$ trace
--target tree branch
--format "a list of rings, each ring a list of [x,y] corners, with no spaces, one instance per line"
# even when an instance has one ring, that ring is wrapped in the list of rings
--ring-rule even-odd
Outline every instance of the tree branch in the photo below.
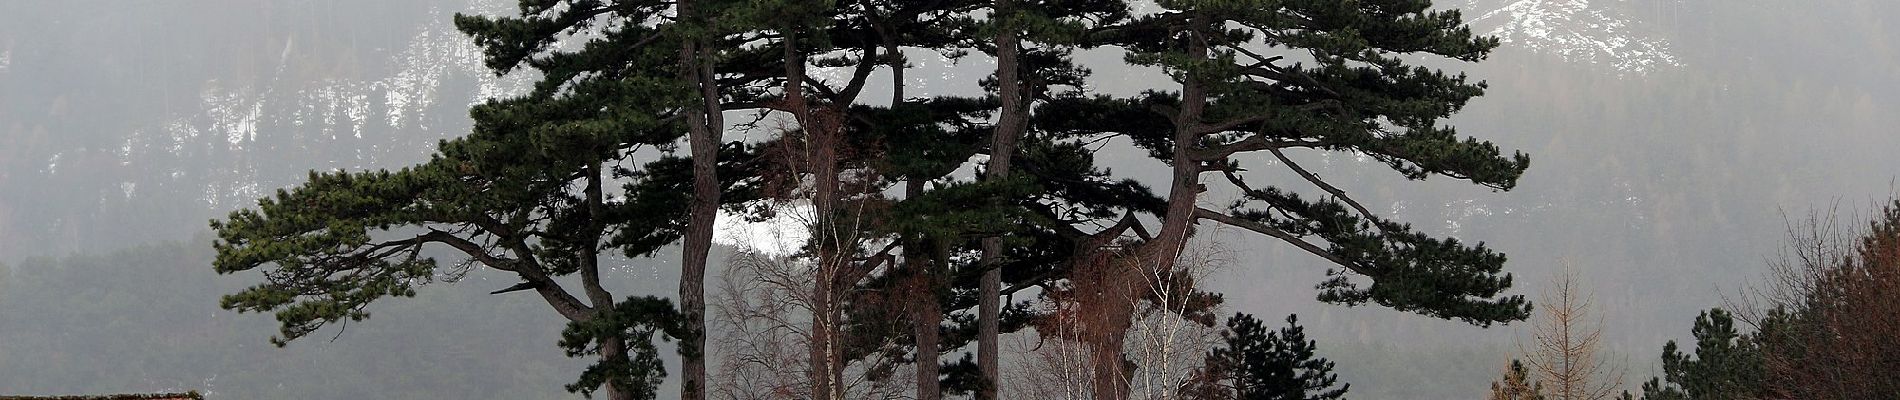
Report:
[[[1270,147],[1266,149],[1289,168],[1308,181],[1334,196],[1338,200],[1350,206],[1362,215],[1370,218],[1374,216],[1366,207],[1346,195],[1344,191],[1325,182],[1314,174],[1301,167],[1288,158],[1278,148]],[[1239,181],[1238,177],[1230,171],[1227,174],[1230,180]],[[1374,224],[1379,226],[1384,229],[1383,225]]]
[[[1192,150],[1191,159],[1199,161],[1210,161],[1223,160],[1237,153],[1269,149],[1295,147],[1318,147],[1325,146],[1331,143],[1324,141],[1273,140],[1263,133],[1257,133],[1242,140],[1210,148]]]
[[[553,280],[531,259],[510,259],[489,254],[483,246],[446,232],[432,229],[430,233],[418,236],[422,241],[442,243],[455,248],[493,268],[500,270],[514,272],[524,280],[535,283],[537,291],[559,313],[570,320],[579,321],[591,319],[593,310],[582,303]]]
[[[1197,208],[1195,216],[1201,219],[1207,219],[1268,235],[1289,243],[1301,249],[1362,275],[1373,276],[1370,270],[1361,265],[1353,263],[1314,244],[1304,241],[1293,235],[1262,223],[1247,220],[1204,208]]]

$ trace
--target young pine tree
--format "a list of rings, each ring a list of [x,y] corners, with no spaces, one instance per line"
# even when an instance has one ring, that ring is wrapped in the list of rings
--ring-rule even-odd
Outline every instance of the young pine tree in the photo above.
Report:
[[[1501,378],[1491,384],[1487,400],[1545,400],[1544,390],[1542,383],[1533,381],[1522,361],[1513,359],[1505,369]]]
[[[1307,339],[1295,316],[1287,317],[1287,326],[1271,332],[1258,320],[1248,314],[1237,314],[1228,319],[1226,332],[1222,332],[1223,345],[1210,351],[1200,377],[1184,394],[1192,398],[1250,400],[1336,400],[1343,397],[1351,385],[1338,383],[1332,362],[1316,355],[1317,342]]]
[[[1170,270],[1198,221],[1213,221],[1276,238],[1338,266],[1322,284],[1321,301],[1353,305],[1374,302],[1394,309],[1482,325],[1526,319],[1530,306],[1521,296],[1504,296],[1512,280],[1501,268],[1506,258],[1483,245],[1430,237],[1406,224],[1382,218],[1343,191],[1302,166],[1286,153],[1300,151],[1356,153],[1381,162],[1411,180],[1443,175],[1498,190],[1510,190],[1530,161],[1521,153],[1507,155],[1492,143],[1462,137],[1441,122],[1484,91],[1484,84],[1407,61],[1423,56],[1470,62],[1483,60],[1499,42],[1472,34],[1457,11],[1435,10],[1427,0],[1247,0],[1211,2],[1160,1],[1154,11],[1124,23],[1091,31],[1086,40],[1126,48],[1130,64],[1160,68],[1174,83],[1131,98],[1076,96],[1041,106],[1038,129],[1076,135],[1125,136],[1169,168],[1171,176],[1158,230],[1135,229],[1138,239],[1100,241],[1117,244],[1116,260],[1088,263],[1155,276]],[[1128,327],[1127,314],[1101,305],[1111,315],[1090,328],[1091,347],[1107,353],[1096,358],[1097,398],[1116,399],[1126,396],[1119,339]],[[1245,167],[1267,162],[1285,168],[1325,196],[1316,199],[1245,177]],[[1238,191],[1242,198],[1223,210],[1202,207],[1209,175]],[[1107,278],[1105,284],[1087,290],[1107,292],[1105,302],[1135,297]],[[1371,280],[1364,288],[1349,277],[1357,275]],[[1088,258],[1107,252],[1081,252]]]
[[[1696,318],[1692,331],[1697,345],[1692,353],[1681,353],[1673,340],[1666,343],[1662,357],[1663,377],[1652,379],[1642,385],[1643,398],[1650,400],[1725,399],[1747,399],[1760,398],[1765,395],[1763,356],[1757,341],[1753,336],[1737,333],[1732,314],[1718,308],[1704,312]]]

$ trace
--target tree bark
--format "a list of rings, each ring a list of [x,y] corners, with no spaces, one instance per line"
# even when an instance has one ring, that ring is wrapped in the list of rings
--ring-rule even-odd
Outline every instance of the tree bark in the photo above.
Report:
[[[923,255],[934,247],[919,238],[911,237],[903,250],[907,269],[912,273],[909,296],[915,352],[917,400],[938,400],[941,396],[940,382],[939,331],[942,315],[937,294],[936,260]],[[923,195],[924,179],[913,177],[907,183],[907,198],[917,198]]]
[[[603,185],[603,160],[594,160],[587,165],[583,198],[589,222],[579,235],[584,242],[581,246],[580,268],[583,290],[595,312],[594,318],[605,318],[615,311],[615,301],[611,292],[605,289],[600,280],[599,257],[599,243],[605,227],[600,221],[600,216],[604,214]],[[600,357],[611,365],[626,365],[630,362],[625,338],[617,333],[603,336],[597,339],[600,349]],[[609,400],[633,400],[633,394],[609,381],[604,386]]]
[[[1012,158],[1027,121],[1027,103],[1023,97],[1018,58],[1020,47],[1018,33],[1008,18],[1016,12],[1012,0],[996,0],[994,18],[998,18],[999,28],[996,35],[997,49],[999,93],[1002,102],[998,123],[993,133],[991,149],[985,179],[991,181],[1006,180],[1010,172]],[[995,400],[1000,382],[998,371],[999,352],[1001,279],[1002,245],[1000,237],[987,237],[982,240],[982,256],[979,264],[985,269],[981,276],[979,287],[979,312],[978,363],[983,381],[976,398],[983,400]]]
[[[941,397],[940,378],[939,332],[942,316],[936,289],[935,260],[923,255],[933,248],[919,237],[907,237],[903,253],[906,269],[912,273],[907,307],[912,318],[916,368],[915,381],[918,400],[937,400]],[[905,64],[896,35],[882,19],[873,25],[882,40],[887,64],[891,69],[892,105],[905,102]],[[906,199],[918,199],[924,194],[925,179],[912,176],[906,181]]]
[[[784,108],[790,111],[804,134],[804,160],[813,177],[811,241],[816,245],[816,277],[812,292],[812,316],[808,349],[811,398],[815,400],[835,399],[842,395],[842,371],[836,331],[837,286],[845,283],[837,281],[847,261],[841,257],[841,241],[835,219],[838,184],[838,123],[826,105],[812,103],[804,93],[805,59],[797,48],[797,29],[788,29],[783,40],[783,57],[785,64]]]
[[[618,335],[602,336],[599,340],[601,351],[600,357],[614,365],[625,365],[630,362],[625,339]],[[610,381],[604,385],[607,400],[634,400],[634,393],[621,388]]]
[[[821,272],[814,287],[813,310],[808,347],[808,360],[810,367],[808,378],[811,384],[811,399],[832,400],[834,393],[832,385],[833,366],[831,362],[832,347],[832,323],[829,310],[834,307],[830,294],[832,283],[829,275]]]
[[[1094,345],[1090,346],[1095,398],[1099,400],[1121,400],[1128,396],[1128,379],[1133,371],[1126,368],[1123,344],[1127,331],[1130,327],[1134,303],[1141,298],[1138,287],[1132,283],[1137,272],[1160,277],[1159,271],[1172,271],[1197,219],[1198,199],[1202,186],[1198,178],[1202,170],[1200,164],[1194,157],[1199,141],[1199,129],[1206,104],[1206,90],[1198,79],[1188,75],[1183,77],[1182,105],[1173,118],[1173,147],[1171,157],[1171,180],[1166,210],[1155,238],[1143,244],[1124,259],[1104,265],[1102,284],[1097,288],[1082,290],[1100,293],[1088,297],[1100,303],[1094,331],[1087,333]],[[1198,29],[1189,32],[1186,54],[1191,59],[1206,59],[1208,54],[1205,40]],[[1201,20],[1197,17],[1192,17],[1191,25]]]
[[[1138,267],[1139,260],[1129,260],[1125,254],[1092,254],[1072,270],[1070,278],[1075,288],[1073,294],[1079,308],[1072,317],[1080,329],[1078,339],[1088,353],[1091,374],[1090,385],[1092,398],[1106,400],[1125,399],[1128,393],[1130,371],[1126,366],[1124,351],[1127,330],[1131,327],[1137,290],[1135,275],[1127,270]],[[1100,243],[1088,247],[1099,249]]]
[[[1206,102],[1206,90],[1198,79],[1189,74],[1183,77],[1182,105],[1174,119],[1173,146],[1171,158],[1171,180],[1167,209],[1156,238],[1143,247],[1141,267],[1162,271],[1171,269],[1185,243],[1196,220],[1197,202],[1202,186],[1198,178],[1202,170],[1199,162],[1193,156],[1199,144],[1198,130]],[[1205,41],[1198,30],[1189,34],[1187,57],[1196,60],[1207,59],[1207,50]],[[1199,22],[1200,18],[1193,18],[1191,24]]]
[[[1125,399],[1129,394],[1129,379],[1131,371],[1124,367],[1127,362],[1122,349],[1125,344],[1125,335],[1104,335],[1096,338],[1090,345],[1091,351],[1091,362],[1095,368],[1091,383],[1094,399]],[[1124,325],[1120,330],[1124,332],[1128,329]]]
[[[705,365],[705,325],[704,278],[721,196],[721,186],[717,172],[717,158],[724,126],[720,96],[705,38],[684,39],[681,51],[681,74],[699,90],[701,105],[686,109],[689,140],[694,176],[689,218],[684,234],[679,292],[681,316],[686,320],[686,337],[680,338],[679,351],[682,357],[682,381],[680,398],[686,400],[704,400],[706,376]],[[684,18],[697,20],[698,16],[692,0],[678,0],[678,12]]]
[[[928,296],[920,302],[915,313],[914,331],[917,349],[917,387],[919,400],[938,400],[941,396],[940,380],[939,335],[939,328],[942,318],[942,312],[939,307],[935,296]],[[935,280],[927,275],[923,280]],[[934,282],[929,284],[935,286]]]

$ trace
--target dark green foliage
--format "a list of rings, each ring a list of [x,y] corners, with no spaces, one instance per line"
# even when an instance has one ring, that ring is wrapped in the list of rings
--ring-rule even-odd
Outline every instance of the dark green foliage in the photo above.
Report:
[[[585,369],[578,381],[566,386],[567,390],[589,396],[608,382],[627,391],[636,399],[654,399],[666,373],[653,342],[656,334],[665,335],[657,339],[680,338],[684,331],[683,321],[670,300],[648,296],[629,298],[617,303],[611,313],[588,321],[572,322],[564,329],[559,343],[570,357],[600,356],[602,340],[625,340],[631,356],[624,360],[603,358]]]
[[[527,96],[486,102],[470,111],[476,125],[468,136],[443,142],[430,163],[397,171],[311,173],[310,181],[215,223],[220,273],[263,269],[268,282],[225,298],[226,309],[278,313],[281,345],[335,321],[367,319],[366,305],[382,297],[407,296],[442,273],[424,246],[458,250],[457,267],[479,265],[517,275],[574,324],[562,343],[572,355],[597,354],[604,358],[572,388],[586,392],[607,383],[644,397],[663,372],[650,358],[653,332],[674,336],[672,308],[616,301],[598,282],[600,251],[645,257],[683,237],[693,165],[677,151],[695,107],[758,108],[793,114],[804,124],[754,148],[732,143],[717,153],[730,207],[757,199],[796,200],[807,177],[838,184],[834,198],[822,199],[818,236],[805,255],[846,256],[844,273],[824,279],[844,306],[846,359],[901,351],[902,310],[873,308],[898,299],[864,294],[893,288],[907,276],[937,276],[922,294],[938,297],[951,324],[966,323],[954,311],[976,303],[964,285],[988,268],[1001,268],[1010,290],[1055,284],[1082,258],[1151,239],[1141,220],[1168,215],[1213,219],[1291,241],[1345,268],[1322,285],[1321,300],[1357,305],[1366,302],[1481,325],[1524,318],[1529,304],[1501,293],[1511,285],[1501,256],[1483,246],[1424,236],[1406,225],[1377,218],[1335,189],[1303,173],[1334,196],[1311,201],[1275,187],[1256,189],[1239,176],[1242,155],[1280,154],[1282,147],[1354,152],[1380,160],[1410,179],[1440,174],[1508,191],[1529,161],[1438,124],[1482,91],[1484,85],[1400,61],[1402,54],[1428,54],[1464,61],[1480,60],[1497,42],[1471,36],[1456,12],[1429,11],[1429,1],[1318,1],[1160,2],[1162,11],[1135,17],[1123,1],[1036,2],[979,20],[987,2],[693,2],[694,15],[672,15],[685,2],[523,0],[515,17],[456,16],[456,25],[483,49],[487,66],[499,74],[526,68],[544,77]],[[1022,172],[1009,179],[944,184],[941,179],[973,155],[987,153],[990,114],[1002,98],[905,97],[899,80],[886,107],[857,104],[870,72],[885,67],[901,78],[904,47],[953,54],[1002,51],[987,39],[998,30],[1019,31],[1024,41],[1017,70],[1035,121],[1014,155]],[[1095,166],[1093,142],[1121,134],[1173,167],[1223,173],[1246,196],[1226,211],[1198,210],[1192,194],[1171,205],[1147,187]],[[1180,91],[1153,90],[1131,99],[1092,96],[1083,90],[1089,71],[1070,60],[1072,50],[1098,46],[1126,48],[1129,64],[1159,67],[1183,85]],[[707,45],[715,77],[689,83],[681,48]],[[1000,264],[972,264],[976,238],[1000,235],[1012,238]],[[1305,53],[1311,66],[1249,52],[1253,41]],[[842,84],[790,76],[807,66],[851,71]],[[1296,326],[1278,334],[1291,358],[1312,355]],[[950,326],[939,349],[956,349],[972,337],[964,326]],[[1006,332],[1035,317],[1019,304],[1004,312]],[[553,278],[579,274],[585,296],[570,294]],[[790,98],[786,82],[803,82],[808,98]],[[1371,277],[1371,287],[1358,288],[1347,272]],[[899,201],[887,194],[899,183],[912,190]],[[1196,293],[1196,304],[1215,305],[1220,297]],[[870,366],[873,376],[888,376],[889,366]],[[795,154],[817,143],[828,152]],[[857,247],[888,238],[885,249]],[[846,233],[831,221],[855,221]],[[1187,315],[1212,325],[1212,315]],[[998,91],[994,76],[982,85]]]
[[[1204,399],[1266,400],[1335,400],[1343,397],[1351,385],[1338,383],[1331,361],[1316,355],[1316,342],[1306,338],[1294,315],[1288,315],[1287,326],[1275,331],[1268,331],[1258,319],[1244,313],[1229,317],[1226,330],[1222,332],[1223,345],[1209,352],[1201,378],[1190,387],[1188,395]]]
[[[362,306],[380,297],[413,295],[412,285],[430,280],[436,263],[417,256],[422,245],[439,243],[469,253],[469,261],[524,274],[569,275],[591,261],[580,258],[598,246],[602,235],[623,226],[677,230],[684,213],[633,212],[652,205],[630,202],[599,204],[571,188],[605,178],[600,164],[626,161],[632,150],[647,146],[670,149],[681,131],[665,116],[678,91],[661,62],[627,63],[667,55],[651,45],[635,46],[656,33],[638,24],[646,18],[628,16],[600,39],[576,51],[548,51],[549,37],[590,24],[583,16],[608,12],[608,6],[586,1],[549,16],[553,2],[523,2],[523,19],[458,16],[458,25],[484,46],[490,66],[503,73],[526,63],[547,76],[530,95],[485,103],[470,111],[477,124],[469,136],[443,142],[431,162],[394,172],[312,172],[308,182],[259,202],[258,211],[240,210],[211,226],[219,232],[217,271],[228,273],[272,265],[269,283],[226,298],[226,308],[248,311],[278,310],[285,327],[279,343],[298,338],[327,322],[368,317]],[[679,187],[687,177],[663,159],[653,172],[624,172],[635,195],[656,192],[642,187]],[[656,240],[622,240],[628,254],[645,254],[677,237],[677,232],[655,232]],[[413,238],[372,241],[372,232],[408,232],[418,232]]]
[[[955,97],[934,97],[917,100],[911,100],[885,107],[860,106],[855,111],[860,116],[852,132],[857,141],[875,144],[883,153],[881,172],[893,179],[901,180],[913,178],[932,180],[944,177],[981,149],[990,127],[982,122],[989,118],[996,104],[993,100]]]
[[[1247,191],[1247,199],[1237,203],[1234,208],[1239,209],[1250,201],[1265,206],[1260,209],[1234,211],[1234,216],[1250,221],[1265,224],[1292,235],[1317,237],[1330,244],[1326,252],[1346,262],[1347,270],[1373,278],[1373,285],[1360,289],[1347,278],[1345,271],[1328,271],[1333,277],[1320,284],[1322,301],[1353,305],[1371,301],[1400,310],[1487,326],[1491,323],[1524,319],[1530,308],[1523,296],[1498,296],[1511,286],[1511,277],[1501,271],[1506,257],[1480,244],[1468,246],[1453,238],[1437,239],[1413,230],[1411,225],[1386,220],[1373,215],[1358,214],[1336,201],[1308,201],[1295,194],[1269,188]]]
[[[985,386],[991,384],[984,380],[972,353],[965,353],[959,360],[942,363],[941,372],[944,377],[941,384],[943,394],[961,396],[982,390]],[[969,325],[974,326],[971,322]]]
[[[864,166],[880,175],[877,179],[909,189],[901,199],[883,199],[881,194],[866,195],[868,207],[838,207],[868,212],[848,219],[868,221],[865,233],[894,239],[903,246],[901,268],[854,284],[866,290],[851,290],[853,336],[851,343],[877,347],[846,351],[852,355],[906,349],[912,332],[892,332],[908,314],[860,310],[886,307],[903,297],[877,294],[884,293],[932,297],[945,313],[938,349],[909,349],[917,352],[955,350],[976,339],[976,320],[956,311],[977,306],[976,279],[987,268],[997,267],[974,262],[979,237],[1005,235],[1008,249],[1073,249],[1072,244],[1032,234],[1038,227],[1062,224],[1021,205],[1047,196],[1048,186],[1034,176],[991,181],[983,171],[975,182],[947,181],[948,174],[976,154],[991,155],[992,118],[1001,101],[996,75],[979,82],[993,94],[980,98],[906,96],[899,86],[891,106],[852,106],[841,163],[846,168]],[[989,1],[949,1],[941,2],[857,2],[838,4],[832,30],[800,33],[814,38],[802,51],[820,53],[833,49],[870,55],[877,46],[921,49],[957,57],[974,50],[996,55],[995,29],[1014,29],[1026,32],[1021,67],[1030,102],[1066,88],[1079,88],[1087,71],[1070,63],[1067,40],[1093,21],[1105,21],[1126,8],[1120,1],[1087,1],[1040,3],[1022,6],[1009,16],[975,17],[993,6]],[[1029,260],[1009,257],[1001,266],[1011,285],[1026,286],[1054,281],[1060,257],[1040,257]],[[944,363],[944,393],[968,393],[986,384],[968,360],[964,363]],[[1025,302],[1004,306],[1001,327],[1007,333],[1028,325],[1034,316]],[[812,84],[826,100],[846,105],[859,78],[855,75],[849,87],[832,90]],[[871,57],[813,60],[818,65],[864,67]],[[935,287],[925,291],[891,292],[920,274]],[[895,348],[887,347],[872,339],[895,341]],[[900,76],[907,63],[890,66]],[[885,366],[869,366],[872,372],[882,371]]]
[[[1483,93],[1485,84],[1467,81],[1466,76],[1408,64],[1405,57],[1430,56],[1469,62],[1481,61],[1498,44],[1495,39],[1473,36],[1457,11],[1436,11],[1426,0],[1159,2],[1160,11],[1088,33],[1082,43],[1116,45],[1129,50],[1128,64],[1159,67],[1181,85],[1179,91],[1152,91],[1130,98],[1070,96],[1056,99],[1038,109],[1037,129],[1068,137],[1127,136],[1154,157],[1176,168],[1220,173],[1244,195],[1224,212],[1202,209],[1192,214],[1276,237],[1342,267],[1320,286],[1322,301],[1353,305],[1375,302],[1393,309],[1483,325],[1525,319],[1531,307],[1521,296],[1504,296],[1512,278],[1501,270],[1506,257],[1483,245],[1429,237],[1406,224],[1380,218],[1338,189],[1300,168],[1282,150],[1297,149],[1357,153],[1379,161],[1411,180],[1439,174],[1499,190],[1511,190],[1530,161],[1523,153],[1507,154],[1489,142],[1463,137],[1440,122]],[[1243,164],[1278,161],[1329,195],[1310,200],[1282,187],[1248,181]],[[1350,275],[1370,277],[1370,287],[1361,287]],[[1295,54],[1260,53],[1256,40],[1273,46],[1265,50]],[[1311,61],[1290,63],[1288,56]]]
[[[885,221],[869,229],[886,234],[909,236],[919,240],[953,243],[985,233],[1004,231],[1020,217],[1017,209],[994,204],[993,199],[1021,197],[1026,194],[1026,185],[1018,183],[966,182],[945,181],[947,177],[972,156],[982,151],[991,127],[984,122],[996,105],[993,100],[949,97],[938,97],[901,103],[888,107],[858,107],[860,124],[852,131],[857,140],[880,155],[871,164],[890,181],[922,184],[925,188],[892,203]]]
[[[220,273],[234,273],[274,262],[279,268],[264,275],[272,281],[226,297],[220,302],[225,309],[254,312],[277,310],[283,326],[281,336],[272,339],[279,347],[328,323],[347,319],[359,321],[369,316],[363,309],[371,301],[386,296],[414,296],[414,285],[432,279],[436,264],[433,259],[419,257],[422,238],[371,245],[370,231],[426,219],[434,208],[417,203],[425,187],[444,179],[438,166],[391,172],[384,171],[357,173],[310,173],[310,182],[295,191],[280,190],[275,198],[259,200],[259,212],[246,209],[233,212],[227,221],[212,221],[212,228],[220,233],[220,240],[212,244],[219,252],[214,264]]]
[[[1490,393],[1486,400],[1541,400],[1545,399],[1541,382],[1533,382],[1529,376],[1528,372],[1521,360],[1513,359],[1500,380],[1492,383]]]
[[[475,265],[515,274],[571,323],[561,343],[572,356],[597,355],[602,359],[568,388],[587,393],[608,384],[625,394],[648,399],[664,373],[650,342],[655,331],[678,339],[683,334],[671,303],[641,297],[620,304],[600,281],[602,251],[616,251],[632,256],[649,256],[683,236],[693,177],[690,160],[674,154],[686,130],[684,113],[701,97],[679,78],[681,41],[721,34],[699,20],[675,18],[672,3],[648,1],[524,1],[518,17],[456,16],[456,26],[482,47],[487,65],[498,75],[526,67],[542,76],[528,95],[488,101],[469,110],[475,125],[468,136],[443,141],[428,163],[396,171],[312,172],[308,181],[211,224],[218,234],[216,270],[222,274],[262,269],[267,282],[224,298],[224,308],[249,312],[275,312],[283,328],[273,342],[281,346],[332,322],[367,319],[366,306],[381,298],[415,296],[415,286],[432,281],[440,274],[460,275]],[[718,156],[726,177],[740,177],[755,152],[735,143]],[[454,270],[439,272],[434,258],[423,257],[425,247],[449,248],[461,254]],[[736,202],[755,197],[752,187],[731,179],[725,189]],[[579,274],[583,296],[572,294],[553,278]],[[658,159],[637,160],[636,153],[660,151]],[[582,40],[579,46],[554,46],[569,38]]]
[[[1652,379],[1642,385],[1643,397],[1650,400],[1695,399],[1751,399],[1766,395],[1764,382],[1763,355],[1755,337],[1736,332],[1733,315],[1717,307],[1703,313],[1696,318],[1692,331],[1696,346],[1692,353],[1681,353],[1675,341],[1666,343],[1662,356],[1663,377]]]

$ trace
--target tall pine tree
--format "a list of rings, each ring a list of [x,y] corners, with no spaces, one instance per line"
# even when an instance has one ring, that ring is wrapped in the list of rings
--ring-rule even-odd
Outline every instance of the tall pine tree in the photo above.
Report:
[[[1427,0],[1257,0],[1212,2],[1160,1],[1158,11],[1088,35],[1091,40],[1127,49],[1129,64],[1162,68],[1178,85],[1172,90],[1155,90],[1133,98],[1083,97],[1042,107],[1038,113],[1052,116],[1045,129],[1125,135],[1172,169],[1159,229],[1109,261],[1108,269],[1160,276],[1170,271],[1198,220],[1209,220],[1277,238],[1338,266],[1321,286],[1323,301],[1355,305],[1372,301],[1391,308],[1482,325],[1526,318],[1529,306],[1520,296],[1503,296],[1511,278],[1500,271],[1505,257],[1483,246],[1426,236],[1403,223],[1383,219],[1333,185],[1300,166],[1284,153],[1300,149],[1357,153],[1378,160],[1412,180],[1438,174],[1508,191],[1529,163],[1522,153],[1506,156],[1492,143],[1463,138],[1439,122],[1482,93],[1484,86],[1460,76],[1408,64],[1402,55],[1434,56],[1463,61],[1481,61],[1497,44],[1496,40],[1473,36],[1457,11],[1434,11]],[[1120,340],[1129,323],[1124,310],[1101,306],[1116,318],[1098,318],[1087,337],[1094,341],[1097,398],[1116,399],[1126,395]],[[1283,188],[1248,180],[1242,163],[1274,160],[1327,196],[1310,200]],[[1223,211],[1200,206],[1205,174],[1217,174],[1243,197]],[[1099,302],[1138,298],[1128,279],[1101,280]],[[1371,285],[1363,288],[1351,276],[1370,277]]]
[[[603,250],[644,257],[686,236],[686,278],[702,277],[712,218],[724,195],[745,200],[751,188],[717,176],[718,169],[745,169],[747,147],[718,143],[722,102],[744,102],[719,85],[742,88],[750,81],[743,72],[724,82],[710,79],[720,59],[741,59],[732,25],[709,20],[715,2],[524,0],[516,17],[457,16],[455,23],[483,49],[487,65],[499,75],[525,67],[542,76],[528,95],[486,102],[470,111],[476,125],[468,136],[443,142],[430,162],[393,172],[312,172],[309,181],[211,224],[218,233],[216,270],[224,274],[263,268],[267,282],[224,298],[226,309],[276,313],[282,324],[279,346],[333,322],[367,319],[366,305],[383,297],[415,295],[414,286],[434,280],[438,263],[421,255],[425,246],[451,249],[466,257],[457,265],[477,265],[517,276],[570,323],[561,343],[573,355],[599,358],[570,389],[586,394],[602,388],[611,399],[653,398],[657,377],[664,375],[648,341],[658,332],[680,340],[687,363],[682,398],[703,397],[703,305],[697,282],[682,282],[682,311],[651,296],[619,300],[601,281]],[[554,278],[578,274],[579,292],[572,291]],[[649,148],[664,154],[655,160],[635,158]],[[691,146],[690,158],[678,156],[681,139]]]
[[[985,83],[997,97],[999,104],[997,120],[992,133],[983,179],[993,186],[1009,186],[1022,139],[1029,128],[1032,106],[1039,101],[1051,98],[1050,88],[1060,86],[1081,87],[1086,70],[1074,66],[1068,56],[1078,43],[1075,39],[1089,29],[1120,22],[1128,18],[1128,3],[1121,1],[1084,0],[1041,2],[994,0],[990,5],[986,28],[992,35],[991,46],[979,46],[997,59],[995,73]],[[1000,355],[998,346],[1002,325],[1003,270],[1008,262],[1002,236],[994,235],[982,239],[979,269],[977,355],[978,369],[985,384],[977,392],[977,399],[992,400],[997,398],[998,367]]]

